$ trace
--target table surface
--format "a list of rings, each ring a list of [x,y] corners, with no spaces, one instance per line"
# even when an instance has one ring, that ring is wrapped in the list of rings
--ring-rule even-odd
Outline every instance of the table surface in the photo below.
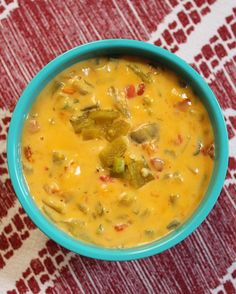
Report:
[[[190,1],[172,0],[112,0],[108,1],[94,0],[69,1],[19,0],[0,0],[0,293],[157,293],[198,293],[236,293],[236,116],[236,0],[194,0]],[[158,255],[141,260],[129,262],[109,262],[94,260],[71,253],[51,241],[34,226],[21,207],[12,188],[7,170],[6,155],[6,138],[11,114],[18,99],[30,79],[46,64],[53,58],[71,48],[90,41],[109,38],[126,38],[142,40],[161,46],[177,54],[193,66],[206,80],[217,96],[223,110],[228,129],[230,150],[229,167],[224,187],[217,203],[205,221],[192,235],[175,247]]]

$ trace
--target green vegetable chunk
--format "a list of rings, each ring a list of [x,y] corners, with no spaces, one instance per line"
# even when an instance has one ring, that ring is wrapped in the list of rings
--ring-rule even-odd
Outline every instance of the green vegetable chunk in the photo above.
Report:
[[[112,141],[117,138],[121,136],[126,136],[130,128],[130,124],[127,121],[123,120],[116,120],[107,128],[106,133],[106,138],[108,141]]]
[[[82,129],[82,136],[84,140],[88,140],[97,139],[101,138],[103,134],[102,129],[99,128],[94,126],[95,127],[91,127]]]
[[[98,235],[103,234],[105,230],[104,226],[101,224],[100,224],[97,229],[96,232]]]
[[[145,106],[149,106],[148,107],[152,105],[152,99],[146,96],[144,98],[143,96],[142,102],[143,100],[143,105]]]
[[[54,104],[56,109],[66,111],[73,111],[74,107],[74,99],[71,97],[67,95],[63,94],[59,94],[55,95],[55,104]]]
[[[131,192],[124,192],[120,194],[118,198],[119,203],[123,205],[128,206],[132,204],[136,199],[135,194]]]
[[[51,219],[52,221],[57,222],[60,220],[61,214],[56,211],[52,208],[47,205],[43,205],[42,208],[43,212],[45,213],[47,217]]]
[[[155,233],[154,230],[150,229],[146,229],[145,231],[144,229],[144,233],[147,237],[152,238],[153,238]]]
[[[45,205],[51,208],[57,212],[62,214],[65,213],[66,206],[64,201],[61,201],[55,197],[51,196],[47,196],[47,198],[43,198],[42,201]]]
[[[78,209],[85,214],[87,214],[89,210],[89,209],[86,205],[79,203],[78,205]]]
[[[177,228],[180,224],[180,222],[176,220],[174,220],[168,224],[167,227],[168,230],[173,230]]]
[[[112,167],[113,165],[114,159],[117,157],[121,157],[124,155],[127,148],[127,141],[125,137],[119,137],[110,143],[100,152],[99,157],[104,167]]]
[[[73,86],[76,90],[77,91],[82,95],[85,95],[92,92],[93,88],[93,85],[92,85],[88,82],[80,77],[78,78],[73,82]]]
[[[65,224],[68,230],[73,236],[77,238],[82,236],[80,235],[83,234],[83,230],[85,225],[84,221],[82,221],[79,219],[70,219],[66,221],[61,222],[64,224]]]
[[[155,123],[148,123],[150,124],[143,125],[141,126],[137,129],[131,132],[130,135],[131,139],[136,143],[141,144],[145,142],[150,141],[154,139],[159,139],[159,124]]]
[[[148,166],[145,160],[132,160],[127,164],[127,168],[125,173],[125,177],[130,183],[134,188],[139,188],[143,186],[150,181],[154,180],[154,176],[152,175],[151,171]]]
[[[96,203],[95,208],[95,214],[94,214],[97,218],[97,216],[102,217],[100,216],[104,215],[105,212],[105,208],[100,201]]]
[[[169,201],[171,204],[172,205],[176,205],[177,202],[180,196],[179,194],[170,194],[169,197]]]
[[[108,94],[113,97],[114,106],[124,117],[129,118],[131,117],[130,111],[129,110],[127,101],[126,97],[123,97],[120,93],[119,95],[119,91],[112,86],[108,89]]]
[[[94,125],[94,121],[92,119],[88,118],[87,114],[85,114],[81,116],[72,116],[70,120],[71,123],[75,133],[81,133],[82,129],[86,128],[91,127]]]
[[[88,114],[89,118],[93,120],[97,123],[109,123],[113,121],[119,117],[119,112],[112,110],[95,110],[97,111],[92,111]]]
[[[34,170],[32,165],[30,163],[26,162],[23,163],[23,168],[24,172],[28,174],[32,174]]]
[[[86,111],[84,112],[92,110],[97,109],[99,108],[99,104],[97,102],[96,104],[92,104],[85,107],[80,110],[82,111]]]
[[[60,81],[57,80],[56,79],[52,85],[52,95],[53,95],[58,91],[64,86],[64,83]]]
[[[53,151],[52,158],[53,163],[57,164],[61,164],[65,159],[65,155],[62,153],[57,151]]]
[[[145,73],[136,65],[129,64],[128,67],[129,68],[144,82],[149,83],[153,82],[152,81],[151,77],[147,74]]]
[[[203,144],[200,140],[197,142],[197,146],[196,149],[193,154],[195,156],[199,155],[201,151],[203,148]]]
[[[112,173],[115,174],[122,174],[124,172],[125,168],[125,162],[123,158],[119,157],[115,157],[113,162]]]

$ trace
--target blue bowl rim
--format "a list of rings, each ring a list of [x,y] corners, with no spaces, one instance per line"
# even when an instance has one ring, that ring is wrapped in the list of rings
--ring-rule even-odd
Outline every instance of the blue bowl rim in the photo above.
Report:
[[[88,257],[105,260],[120,261],[137,259],[147,257],[159,253],[172,247],[180,242],[193,232],[204,220],[213,208],[222,188],[227,170],[228,160],[228,140],[227,131],[223,115],[217,100],[210,88],[200,75],[189,65],[183,60],[174,54],[164,49],[145,42],[126,39],[109,39],[88,43],[74,48],[58,56],[41,69],[30,82],[20,97],[13,113],[9,129],[7,141],[7,157],[9,173],[14,189],[19,200],[24,209],[36,226],[50,238],[64,247],[74,252]],[[23,179],[21,163],[19,156],[20,143],[16,135],[20,130],[19,122],[22,117],[26,117],[27,113],[23,113],[27,103],[27,98],[32,92],[43,80],[45,76],[53,73],[54,69],[67,61],[87,52],[107,49],[108,48],[126,48],[130,50],[138,49],[153,54],[157,57],[177,66],[180,70],[193,79],[197,85],[204,93],[204,97],[208,102],[210,106],[210,111],[214,112],[216,120],[217,135],[219,139],[219,158],[218,167],[214,177],[214,184],[208,196],[199,206],[193,215],[178,229],[164,237],[147,245],[126,249],[109,249],[89,244],[73,239],[59,229],[44,216],[35,205]]]

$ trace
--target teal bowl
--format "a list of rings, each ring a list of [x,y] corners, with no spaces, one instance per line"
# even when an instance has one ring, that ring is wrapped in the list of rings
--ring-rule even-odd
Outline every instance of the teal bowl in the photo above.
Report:
[[[9,172],[14,189],[19,200],[26,212],[39,229],[44,232],[47,236],[64,247],[76,253],[89,257],[98,259],[118,261],[142,258],[157,254],[172,247],[184,239],[200,225],[212,209],[219,195],[223,185],[226,173],[228,161],[228,137],[225,122],[219,105],[215,96],[207,84],[199,74],[190,66],[184,61],[175,55],[159,47],[144,42],[124,39],[115,39],[113,40],[105,40],[89,43],[70,50],[56,58],[48,64],[33,78],[24,91],[17,104],[13,113],[8,134],[7,147],[7,156]],[[24,122],[36,98],[43,89],[57,74],[76,63],[83,60],[104,55],[133,55],[159,62],[168,67],[180,75],[189,83],[200,98],[208,111],[214,132],[216,154],[213,173],[209,186],[202,201],[190,218],[184,224],[174,231],[161,239],[145,245],[127,249],[109,249],[82,242],[73,238],[61,230],[42,214],[36,205],[30,193],[23,175],[21,159],[21,139]]]

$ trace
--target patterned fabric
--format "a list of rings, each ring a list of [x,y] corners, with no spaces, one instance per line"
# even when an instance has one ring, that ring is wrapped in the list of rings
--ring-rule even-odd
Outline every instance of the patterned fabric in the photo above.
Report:
[[[165,293],[169,294],[206,293],[231,294],[236,293],[236,4],[235,0],[106,0],[64,0],[0,0],[0,293],[51,293]],[[53,58],[72,47],[91,41],[106,38],[127,38],[143,40],[167,48],[187,61],[204,77],[215,93],[222,107],[228,127],[230,150],[229,166],[225,184],[218,201],[211,213],[204,222],[192,235],[175,247],[161,254],[141,260],[129,262],[108,262],[94,260],[77,255],[64,249],[50,240],[35,227],[27,216],[17,200],[8,175],[6,160],[6,137],[12,111],[22,91],[33,76],[47,63]]]

